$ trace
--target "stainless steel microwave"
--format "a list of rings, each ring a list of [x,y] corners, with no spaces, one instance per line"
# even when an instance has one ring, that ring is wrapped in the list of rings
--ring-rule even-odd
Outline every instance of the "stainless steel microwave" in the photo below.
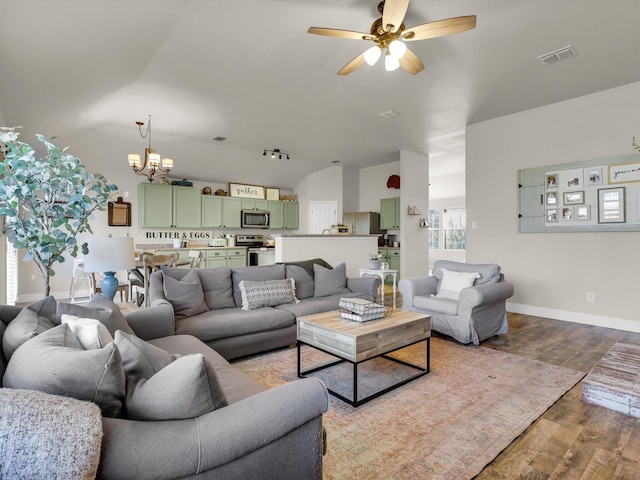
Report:
[[[270,224],[270,212],[263,210],[241,210],[241,228],[269,228]]]

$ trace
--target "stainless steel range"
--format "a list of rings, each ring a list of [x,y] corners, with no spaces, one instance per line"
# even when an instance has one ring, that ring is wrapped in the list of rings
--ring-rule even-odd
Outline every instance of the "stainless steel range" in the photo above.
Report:
[[[248,253],[247,257],[249,266],[262,265],[271,265],[275,263],[275,250],[273,246],[265,246],[266,237],[263,235],[256,234],[258,235],[236,235],[236,245],[248,247]]]

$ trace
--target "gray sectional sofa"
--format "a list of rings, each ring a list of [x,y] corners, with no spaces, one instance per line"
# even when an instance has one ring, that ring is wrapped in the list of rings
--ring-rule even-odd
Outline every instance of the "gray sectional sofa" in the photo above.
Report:
[[[0,478],[58,478],[153,479],[317,479],[322,479],[322,414],[328,410],[329,400],[324,384],[315,379],[303,379],[270,389],[234,368],[219,354],[194,336],[177,334],[171,307],[164,304],[135,312],[124,317],[115,305],[98,294],[87,307],[60,303],[49,297],[26,308],[0,305]]]
[[[273,349],[294,345],[296,341],[296,317],[338,309],[339,298],[359,296],[375,299],[380,279],[372,277],[347,278],[345,264],[338,265],[333,268],[321,259],[303,261],[272,265],[230,268],[179,269],[163,268],[161,272],[154,272],[150,279],[150,302],[157,310],[170,317],[163,322],[175,321],[175,333],[192,335],[200,339],[228,360]]]

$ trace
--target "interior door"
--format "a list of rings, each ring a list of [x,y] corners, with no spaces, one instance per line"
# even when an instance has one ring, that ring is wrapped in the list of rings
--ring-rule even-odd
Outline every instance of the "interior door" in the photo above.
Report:
[[[330,230],[331,226],[337,224],[337,201],[310,201],[310,234],[319,234],[326,233],[325,230]]]

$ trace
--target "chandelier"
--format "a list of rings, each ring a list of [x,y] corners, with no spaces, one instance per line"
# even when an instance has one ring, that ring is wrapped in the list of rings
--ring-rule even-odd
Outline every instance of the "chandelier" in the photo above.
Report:
[[[128,154],[128,159],[129,165],[133,170],[135,174],[148,177],[149,182],[152,182],[158,170],[164,174],[158,176],[166,176],[173,166],[173,160],[169,158],[162,158],[151,146],[151,115],[149,115],[146,130],[143,134],[142,127],[145,122],[136,121],[142,138],[148,138],[148,146],[145,150],[144,157],[144,162],[141,162],[141,158],[139,154]],[[148,167],[148,172],[144,170]]]

